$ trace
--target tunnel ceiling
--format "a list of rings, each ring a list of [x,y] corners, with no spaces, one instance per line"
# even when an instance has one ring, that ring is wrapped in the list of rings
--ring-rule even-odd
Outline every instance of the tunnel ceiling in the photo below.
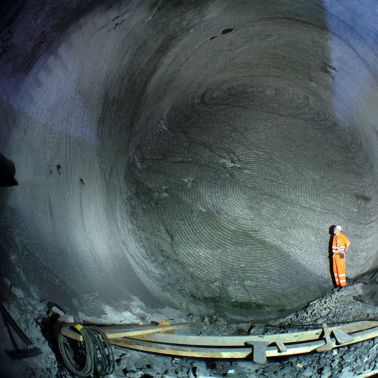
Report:
[[[329,226],[341,222],[353,243],[348,259],[348,276],[355,276],[377,265],[377,149],[377,63],[378,27],[375,21],[378,8],[374,2],[314,1],[119,1],[102,5],[96,1],[50,2],[23,2],[4,8],[0,61],[2,74],[0,151],[15,163],[19,186],[0,191],[2,276],[72,307],[94,308],[107,303],[118,307],[136,299],[148,305],[171,305],[194,312],[218,311],[232,317],[271,316],[303,306],[332,286],[328,259]]]

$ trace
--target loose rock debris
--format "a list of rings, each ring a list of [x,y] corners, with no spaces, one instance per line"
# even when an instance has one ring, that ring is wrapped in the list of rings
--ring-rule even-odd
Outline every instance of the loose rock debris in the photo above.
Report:
[[[111,377],[144,378],[148,377],[161,378],[187,377],[194,378],[217,377],[304,377],[354,377],[378,368],[378,340],[374,339],[346,347],[341,347],[328,352],[269,359],[267,364],[262,366],[248,360],[236,361],[198,360],[155,355],[114,347],[116,367]],[[333,323],[378,318],[378,307],[363,303],[355,299],[363,289],[363,284],[357,284],[338,292],[334,291],[311,303],[305,308],[289,316],[263,324],[233,323],[212,314],[202,318],[189,314],[186,321],[202,321],[202,326],[197,329],[199,335],[236,335],[244,332],[248,334],[264,334],[286,332],[290,329],[300,331],[314,324]],[[56,361],[56,356],[42,334],[38,318],[46,309],[46,304],[20,295],[10,308],[20,326],[26,331],[33,341],[43,352],[42,357],[35,357],[19,362],[16,371],[26,377],[69,377],[60,363]],[[9,364],[2,352],[1,360]]]

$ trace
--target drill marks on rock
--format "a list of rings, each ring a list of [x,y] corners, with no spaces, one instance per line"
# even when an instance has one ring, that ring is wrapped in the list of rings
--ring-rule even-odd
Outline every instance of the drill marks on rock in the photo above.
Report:
[[[217,35],[210,37],[210,40],[213,40],[218,37],[224,35],[231,33],[234,31],[234,28],[225,28],[227,29],[223,29],[221,33]]]
[[[359,193],[355,193],[354,195],[357,200],[362,201],[367,203],[371,201],[372,199],[372,197],[371,196]]]
[[[252,93],[247,90],[241,91],[237,81],[226,91],[226,81],[221,82],[222,87],[211,84],[217,91],[208,88],[202,93],[200,102],[196,106],[196,111],[205,121],[197,127],[193,125],[196,119],[185,127],[193,163],[190,169],[196,179],[196,184],[190,188],[195,192],[188,203],[195,203],[208,212],[208,219],[197,219],[201,227],[196,227],[190,219],[186,227],[192,229],[194,236],[190,234],[186,236],[194,241],[190,244],[202,243],[201,248],[206,256],[206,266],[213,263],[208,257],[227,254],[226,250],[233,250],[237,256],[248,251],[240,252],[238,242],[249,244],[249,249],[258,255],[266,253],[271,247],[265,246],[259,250],[251,245],[251,233],[260,233],[263,239],[269,237],[265,224],[270,221],[273,228],[283,236],[289,231],[290,236],[300,224],[304,228],[309,228],[308,215],[313,213],[312,204],[317,202],[322,195],[309,177],[317,174],[306,168],[299,157],[303,151],[309,159],[321,159],[310,152],[314,147],[306,149],[305,145],[314,146],[320,145],[322,131],[309,122],[322,124],[330,118],[331,107],[325,107],[313,89],[299,92],[300,76],[296,77],[292,88],[288,88],[279,75],[270,74],[266,76],[271,88],[264,88],[265,84],[259,84],[261,89]],[[253,106],[253,111],[261,113],[255,116],[252,111],[246,117],[254,119],[252,124],[261,126],[248,129],[242,140],[231,133],[233,127],[238,134],[240,114],[247,113]],[[237,152],[237,160],[224,154],[225,146]],[[267,39],[271,42],[283,43],[284,39],[275,32],[274,38]],[[236,230],[229,226],[236,220],[245,222],[241,230],[239,224],[235,225]],[[251,77],[245,75],[244,82],[251,80],[252,88],[258,87]],[[185,180],[178,168],[174,171],[181,180]],[[307,23],[302,23],[301,33],[306,33]],[[204,129],[193,136],[193,127]],[[327,205],[322,205],[318,212],[327,211]],[[201,271],[202,274],[214,274],[215,266],[212,271]],[[231,115],[228,119],[225,115],[223,123],[222,116],[229,111]],[[287,224],[280,224],[289,218],[293,220]],[[311,205],[304,206],[310,197],[312,201]],[[300,63],[292,59],[290,66]],[[277,88],[273,86],[273,79],[278,82]],[[293,128],[291,133],[285,132],[288,127]],[[240,182],[245,183],[245,188],[240,189]],[[226,261],[232,272],[232,262]],[[177,196],[185,197],[186,193],[181,192]],[[209,120],[217,124],[213,129]],[[225,125],[228,120],[232,128]],[[298,120],[297,124],[293,126],[293,120]],[[255,224],[248,218],[255,218]],[[205,250],[203,240],[207,239]],[[267,127],[275,121],[275,126]],[[285,144],[288,136],[291,140]],[[181,153],[176,148],[174,153]],[[207,111],[213,107],[214,111]],[[242,230],[246,230],[242,237]]]
[[[59,232],[57,227],[58,227],[56,220],[54,216],[54,212],[52,200],[51,195],[49,195],[48,200],[48,206],[49,218],[52,225],[53,231],[55,232]]]
[[[191,188],[193,183],[195,179],[192,177],[187,177],[181,180],[184,182],[185,182],[185,183],[187,186],[189,190]]]
[[[252,239],[247,226],[244,234],[237,228],[229,227],[237,219],[245,219],[248,223],[248,197],[243,199],[242,205],[236,193],[238,186],[233,185],[234,189],[231,193],[224,190],[228,187],[218,182],[209,181],[210,176],[205,174],[201,181],[201,188],[194,188],[193,195],[187,202],[189,207],[184,211],[176,206],[164,215],[164,219],[169,219],[169,223],[174,225],[172,231],[176,236],[178,249],[174,252],[178,256],[181,263],[188,267],[195,265],[197,254],[201,254],[201,265],[196,267],[198,276],[205,276],[210,273],[208,267],[212,266],[212,274],[214,278],[215,258],[222,261],[222,265],[227,266],[230,271],[237,270],[234,254],[229,255],[228,261],[224,261],[224,252],[213,254],[216,250],[221,251],[225,250],[234,251],[239,249],[239,244],[247,243]],[[189,210],[194,205],[203,203],[206,198],[206,217],[200,217]],[[184,292],[191,291],[199,293],[195,280],[190,280]],[[181,192],[174,195],[178,199],[187,196]],[[262,244],[261,253],[267,255],[266,246]],[[219,278],[225,277],[219,270]],[[258,250],[253,250],[254,254],[259,255]],[[190,245],[191,251],[184,250]],[[181,230],[179,220],[183,221]],[[171,270],[173,275],[179,271]],[[206,295],[205,292],[200,291],[201,295]],[[241,209],[243,215],[236,210]],[[171,210],[177,210],[175,214]],[[155,167],[150,168],[156,171]],[[249,267],[253,266],[248,262]],[[233,292],[238,292],[236,288]]]
[[[321,71],[329,75],[333,78],[334,78],[337,72],[337,68],[332,65],[328,63],[324,62],[323,62],[322,66]]]
[[[233,32],[234,28],[227,28],[223,30],[222,31],[221,33],[222,35],[227,34]]]
[[[271,305],[276,308],[287,305],[283,292],[286,284],[292,291],[292,306],[304,303],[309,297],[298,298],[304,282],[313,281],[321,239],[300,238],[296,235],[321,234],[321,226],[332,212],[336,182],[328,183],[331,162],[347,166],[350,160],[323,136],[332,134],[332,107],[328,100],[332,93],[332,79],[319,71],[323,63],[328,61],[328,41],[322,29],[313,27],[311,11],[316,13],[314,25],[325,21],[322,7],[298,3],[295,9],[273,0],[268,8],[262,0],[257,8],[250,2],[237,2],[223,12],[212,4],[212,13],[198,3],[188,2],[189,14],[176,13],[176,5],[163,7],[149,19],[152,11],[144,12],[144,5],[132,1],[127,4],[130,10],[130,24],[116,26],[121,20],[113,17],[107,31],[118,28],[107,40],[111,46],[106,76],[98,75],[97,64],[104,63],[106,52],[94,65],[88,64],[98,55],[93,43],[100,35],[91,35],[101,27],[101,17],[89,27],[83,22],[81,36],[73,35],[67,50],[73,50],[91,74],[87,77],[81,71],[80,82],[90,79],[89,88],[95,88],[95,83],[106,82],[108,92],[121,103],[129,104],[126,110],[112,106],[104,99],[101,138],[103,144],[96,146],[106,180],[105,201],[112,200],[107,219],[115,223],[124,244],[118,253],[132,255],[140,275],[160,295],[161,285],[174,296],[194,293],[199,301],[213,300],[237,311],[236,306]],[[63,172],[70,187],[84,193],[80,176],[87,170],[74,171],[75,153],[78,149],[91,166],[98,163],[85,147],[75,144],[71,139]],[[89,203],[83,202],[88,227],[90,215],[102,215]],[[102,100],[90,102],[87,97],[84,109],[93,112]],[[123,166],[127,152],[138,156],[129,166]],[[215,29],[220,38],[209,47],[208,38]],[[39,77],[46,87],[38,93],[51,89],[43,79],[51,73],[41,71]],[[292,13],[301,14],[309,22],[293,21]],[[125,32],[119,45],[112,42],[121,29]],[[61,49],[63,64],[74,57]],[[237,20],[236,33],[224,27]],[[69,67],[63,81],[76,72]],[[333,148],[339,160],[326,153]],[[125,282],[125,278],[113,277],[117,284]],[[258,298],[252,305],[248,291]],[[357,197],[366,191],[353,189]],[[96,227],[88,228],[94,238]],[[140,150],[132,150],[134,141]],[[88,172],[87,182],[94,182]],[[265,17],[279,14],[288,17]],[[311,286],[308,295],[317,291]],[[169,44],[172,35],[176,40]]]

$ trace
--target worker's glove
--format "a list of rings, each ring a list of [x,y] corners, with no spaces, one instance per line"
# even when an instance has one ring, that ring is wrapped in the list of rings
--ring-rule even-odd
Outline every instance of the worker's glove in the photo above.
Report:
[[[340,252],[339,254],[341,259],[344,259],[345,257],[345,253],[344,252]]]

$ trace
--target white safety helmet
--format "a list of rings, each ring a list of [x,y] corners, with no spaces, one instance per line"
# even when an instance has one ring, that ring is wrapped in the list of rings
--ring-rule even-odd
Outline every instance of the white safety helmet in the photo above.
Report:
[[[342,232],[342,226],[340,225],[336,225],[335,228],[335,230]]]

